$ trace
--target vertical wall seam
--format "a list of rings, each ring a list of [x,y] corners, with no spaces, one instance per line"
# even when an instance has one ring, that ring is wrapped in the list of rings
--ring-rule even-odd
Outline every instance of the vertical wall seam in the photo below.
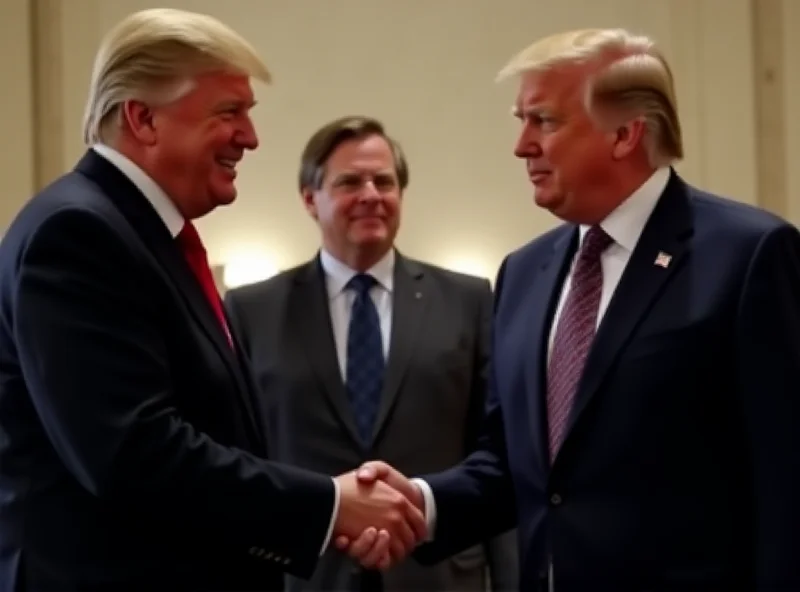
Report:
[[[757,189],[757,204],[781,216],[789,216],[787,154],[785,96],[786,90],[785,86],[784,25],[782,17],[782,0],[751,0],[751,21],[753,29],[754,62],[755,122]]]
[[[61,4],[61,0],[30,0],[31,19],[31,49],[33,76],[33,99],[34,189],[38,191],[63,173],[64,161],[63,152],[64,120],[63,107],[64,103]]]

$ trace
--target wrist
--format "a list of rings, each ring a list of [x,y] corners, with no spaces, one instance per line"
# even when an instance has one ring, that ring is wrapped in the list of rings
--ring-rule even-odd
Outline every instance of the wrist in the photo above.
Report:
[[[418,483],[412,481],[411,484],[412,485],[411,489],[413,493],[409,499],[419,510],[425,514],[425,499],[424,494],[421,488]]]

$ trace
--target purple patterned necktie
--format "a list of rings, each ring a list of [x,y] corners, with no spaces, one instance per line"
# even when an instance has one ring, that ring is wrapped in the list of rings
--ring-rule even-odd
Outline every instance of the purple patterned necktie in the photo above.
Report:
[[[575,395],[596,330],[603,280],[600,255],[614,242],[600,226],[593,226],[587,232],[572,272],[570,288],[558,322],[551,352],[547,380],[547,404],[550,456],[552,462],[561,445]]]

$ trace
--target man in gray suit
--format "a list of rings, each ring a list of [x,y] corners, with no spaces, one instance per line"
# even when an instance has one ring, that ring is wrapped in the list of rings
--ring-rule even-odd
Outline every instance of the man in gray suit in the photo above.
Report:
[[[459,462],[474,447],[484,409],[492,299],[490,282],[406,258],[394,248],[404,191],[408,182],[408,167],[400,146],[384,132],[381,122],[365,117],[347,117],[329,123],[311,137],[302,155],[299,185],[304,205],[321,229],[323,247],[313,260],[263,282],[235,289],[226,295],[226,308],[250,359],[260,393],[270,458],[335,475],[354,468],[369,459],[382,459],[409,475],[443,470]],[[428,568],[408,560],[385,572],[363,570],[344,554],[333,549],[323,558],[309,583],[289,577],[287,590],[343,590],[373,592],[515,590],[518,572],[515,533],[511,532]]]

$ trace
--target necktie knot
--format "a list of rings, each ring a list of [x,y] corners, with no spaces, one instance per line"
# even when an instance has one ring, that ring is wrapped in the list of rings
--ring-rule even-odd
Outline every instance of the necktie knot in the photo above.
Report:
[[[581,249],[581,257],[590,260],[598,260],[602,254],[614,241],[600,226],[596,225],[590,228],[585,235]]]
[[[178,235],[177,239],[180,245],[185,252],[194,253],[205,253],[205,249],[198,232],[196,228],[191,221],[186,221],[183,228]]]
[[[348,288],[354,290],[358,295],[362,296],[366,295],[371,288],[378,282],[372,275],[362,273],[354,276],[350,279],[347,285]]]

